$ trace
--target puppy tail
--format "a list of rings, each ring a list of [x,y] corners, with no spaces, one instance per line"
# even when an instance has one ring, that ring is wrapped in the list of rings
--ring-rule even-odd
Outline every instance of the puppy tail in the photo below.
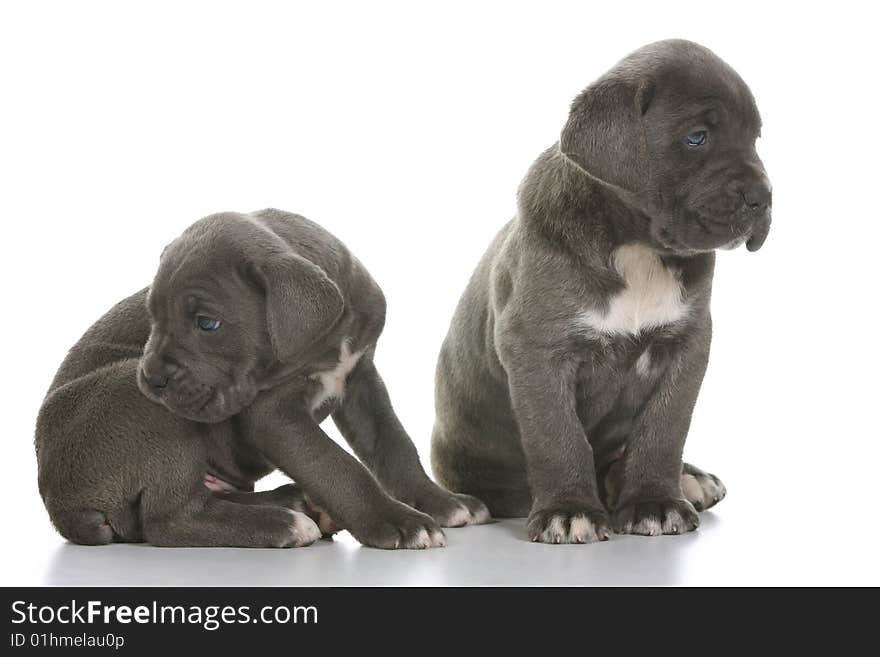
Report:
[[[114,533],[103,513],[92,509],[67,511],[51,514],[52,521],[59,533],[66,539],[74,543],[85,545],[105,545],[114,541]]]

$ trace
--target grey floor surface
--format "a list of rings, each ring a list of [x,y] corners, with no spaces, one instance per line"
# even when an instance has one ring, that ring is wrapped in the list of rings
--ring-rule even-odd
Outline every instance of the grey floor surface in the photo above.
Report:
[[[150,585],[171,586],[206,585],[259,586],[384,586],[388,585],[445,586],[523,585],[528,586],[588,585],[669,585],[687,582],[686,560],[719,521],[709,514],[704,514],[702,530],[686,536],[648,538],[620,536],[601,544],[570,546],[538,545],[525,540],[524,520],[506,520],[483,526],[447,530],[448,547],[423,551],[386,551],[360,547],[347,533],[303,549],[273,550],[225,549],[167,549],[138,545],[114,545],[95,548],[65,544],[58,545],[50,559],[44,582],[50,585]]]
[[[421,551],[387,551],[362,547],[347,532],[306,548],[279,550],[157,548],[144,545],[77,546],[65,542],[48,529],[44,546],[13,541],[6,546],[2,568],[4,585],[107,586],[416,586],[747,585],[880,585],[875,543],[862,532],[831,532],[813,522],[811,512],[802,517],[753,513],[754,505],[737,505],[725,500],[720,510],[701,514],[701,529],[688,535],[656,537],[616,536],[601,544],[560,546],[536,544],[526,540],[524,519],[505,520],[482,526],[446,530],[448,547]]]

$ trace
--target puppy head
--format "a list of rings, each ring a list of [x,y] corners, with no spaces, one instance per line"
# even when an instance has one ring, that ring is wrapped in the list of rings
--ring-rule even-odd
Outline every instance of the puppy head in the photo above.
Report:
[[[318,266],[300,256],[248,216],[226,213],[201,219],[165,249],[147,299],[152,329],[138,370],[138,385],[145,395],[180,416],[200,422],[219,422],[245,409],[265,386],[267,374],[272,368],[298,357],[333,325],[342,313],[343,301],[339,290]]]
[[[590,174],[633,199],[650,220],[649,233],[656,246],[664,250],[684,255],[747,243],[748,250],[760,249],[769,231],[771,215],[771,186],[755,147],[762,123],[752,94],[736,72],[706,48],[687,41],[673,40],[654,43],[631,54],[576,98],[559,142],[562,152]]]

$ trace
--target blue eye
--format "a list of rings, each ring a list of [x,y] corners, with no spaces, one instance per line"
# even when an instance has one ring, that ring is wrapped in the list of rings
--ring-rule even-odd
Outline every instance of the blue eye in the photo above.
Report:
[[[199,329],[205,331],[216,331],[221,325],[221,321],[204,316],[200,315],[196,317],[196,323]]]
[[[699,147],[705,144],[707,140],[707,132],[704,130],[700,130],[689,135],[685,138],[685,142],[688,147],[694,148]]]

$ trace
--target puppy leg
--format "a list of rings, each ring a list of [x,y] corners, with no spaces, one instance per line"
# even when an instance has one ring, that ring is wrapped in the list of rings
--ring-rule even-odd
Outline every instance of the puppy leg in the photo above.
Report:
[[[213,493],[222,499],[246,505],[261,505],[280,506],[305,514],[317,524],[324,536],[332,535],[340,529],[328,513],[314,504],[305,494],[301,487],[295,484],[285,484],[271,491],[253,492],[238,491],[218,492]]]
[[[713,507],[726,496],[726,488],[719,478],[688,463],[684,463],[680,479],[680,485],[683,496],[699,511],[703,511]],[[607,509],[611,510],[615,508],[622,484],[622,473],[623,459],[619,458],[610,464],[605,471],[603,479],[603,500]]]
[[[240,504],[220,497],[202,489],[179,505],[171,505],[169,498],[158,496],[159,505],[154,507],[146,493],[142,503],[144,536],[148,542],[158,546],[180,547],[298,547],[311,544],[320,538],[321,533],[314,521],[304,514],[281,506]]]
[[[428,514],[442,526],[455,527],[486,522],[491,518],[488,509],[480,500],[469,495],[451,493],[432,482],[422,467],[416,449],[394,411],[386,388],[373,362],[363,359],[347,382],[345,395],[332,415],[334,421],[347,441],[385,489],[395,498]]]
[[[259,399],[242,415],[248,439],[264,456],[292,479],[300,483],[317,506],[328,511],[333,518],[363,544],[388,549],[420,549],[445,545],[445,536],[432,518],[390,497],[362,465],[324,433],[306,409],[278,403],[277,398],[267,395]]]
[[[304,492],[299,486],[293,483],[283,485],[269,491],[254,492],[252,488],[246,489],[240,489],[234,485],[213,474],[206,472],[203,479],[203,483],[208,490],[224,499],[247,505],[259,505],[263,504],[286,507],[301,512],[307,512],[308,506]]]
[[[677,361],[670,364],[639,416],[633,430],[620,465],[620,491],[612,518],[615,532],[646,535],[677,534],[695,530],[699,524],[699,517],[693,504],[686,498],[682,488],[682,453],[692,414],[708,359],[709,336],[697,334],[685,345],[677,356]]]
[[[443,426],[436,421],[432,437],[431,460],[433,471],[440,486],[474,496],[485,503],[493,518],[526,517],[532,505],[531,494],[526,476],[526,464],[519,456],[506,453],[500,458],[489,461],[467,449],[461,449],[458,445],[476,445],[495,437],[484,427],[476,427],[459,417],[451,423],[448,411]],[[455,443],[448,437],[454,436]]]
[[[533,500],[527,526],[529,537],[534,541],[550,543],[586,543],[608,539],[610,535],[608,516],[599,498],[593,453],[577,414],[574,396],[577,364],[569,361],[559,361],[550,354],[508,344],[500,349],[508,376],[513,410],[519,426]]]

